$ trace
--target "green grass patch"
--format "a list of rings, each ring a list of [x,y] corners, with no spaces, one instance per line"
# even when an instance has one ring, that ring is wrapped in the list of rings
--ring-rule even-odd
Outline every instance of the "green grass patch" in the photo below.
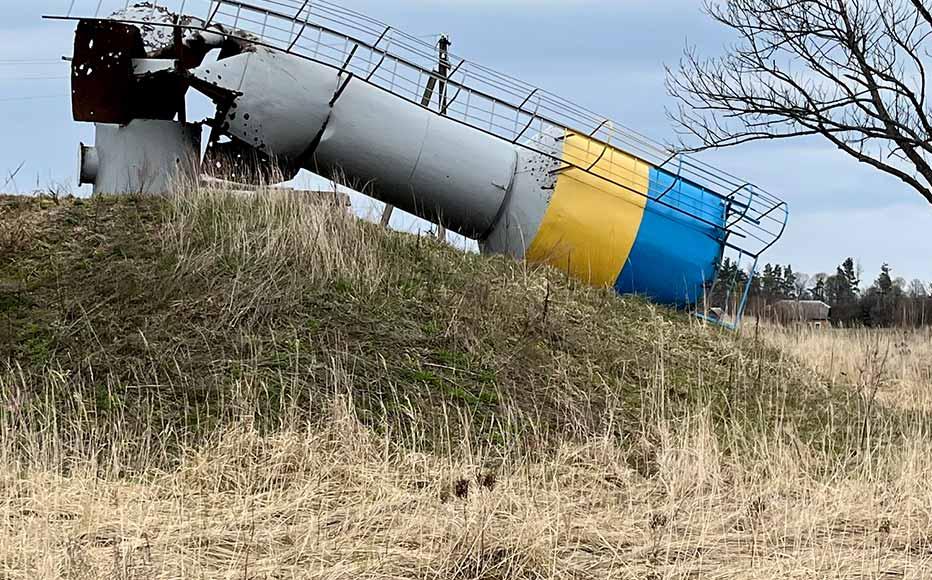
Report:
[[[207,436],[223,422],[247,417],[271,430],[287,418],[317,416],[334,396],[348,396],[371,425],[418,422],[426,426],[425,441],[452,428],[442,410],[446,403],[468,410],[470,435],[485,441],[501,440],[501,424],[521,433],[513,417],[533,417],[538,437],[614,429],[619,437],[632,436],[623,427],[647,415],[661,419],[684,417],[701,408],[710,408],[722,430],[733,424],[768,425],[794,418],[812,440],[826,438],[842,416],[859,412],[849,395],[823,390],[807,371],[771,348],[701,325],[684,314],[568,280],[564,274],[503,258],[464,254],[428,238],[386,231],[310,201],[217,197],[184,201],[122,198],[70,199],[44,206],[27,197],[0,199],[0,229],[38,243],[6,244],[0,251],[0,350],[10,368],[21,368],[25,382],[39,382],[51,369],[68,379],[60,385],[64,400],[76,398],[152,430]]]

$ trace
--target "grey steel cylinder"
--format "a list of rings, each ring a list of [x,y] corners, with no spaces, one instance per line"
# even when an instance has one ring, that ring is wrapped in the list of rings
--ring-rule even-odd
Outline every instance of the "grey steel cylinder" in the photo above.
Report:
[[[82,144],[80,152],[79,185],[92,184],[94,194],[141,194],[150,195],[167,193],[178,180],[196,180],[199,173],[199,162],[201,135],[201,126],[197,124],[186,124],[173,121],[136,119],[125,126],[106,124],[96,124],[96,144],[92,148]]]
[[[299,164],[318,174],[339,179],[368,195],[472,238],[484,237],[493,228],[514,179],[518,156],[515,146],[478,130],[445,118],[358,79],[349,79],[325,65],[258,47],[253,50],[190,71],[202,89],[207,85],[236,96],[220,124],[227,133],[277,159]]]
[[[373,194],[383,201],[471,238],[481,238],[491,229],[514,179],[518,153],[511,144],[426,110],[362,82],[351,82],[334,106],[333,114],[323,134],[316,156],[317,165],[340,168],[350,175],[370,175],[376,178],[371,187]]]

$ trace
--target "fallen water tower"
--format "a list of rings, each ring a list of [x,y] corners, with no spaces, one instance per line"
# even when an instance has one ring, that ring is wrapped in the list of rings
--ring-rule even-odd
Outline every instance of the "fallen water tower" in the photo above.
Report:
[[[713,284],[723,255],[729,251],[752,264],[783,235],[788,215],[786,203],[758,187],[666,147],[546,91],[450,54],[447,40],[431,44],[333,2],[301,0],[186,0],[136,3],[93,1],[58,18],[77,21],[72,69],[74,119],[97,125],[97,145],[81,149],[81,177],[100,193],[161,192],[176,178],[196,178],[204,166],[240,182],[260,182],[274,176],[288,180],[302,169],[366,185],[368,195],[478,241],[482,250],[553,265],[590,284],[646,295],[662,304],[695,305]],[[185,109],[185,96],[192,90],[207,96],[216,106],[211,117],[191,124]],[[200,156],[201,124],[211,127],[204,157]]]

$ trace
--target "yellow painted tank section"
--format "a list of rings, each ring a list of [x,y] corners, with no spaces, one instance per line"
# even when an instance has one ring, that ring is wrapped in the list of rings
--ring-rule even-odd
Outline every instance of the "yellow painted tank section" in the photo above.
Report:
[[[565,170],[558,176],[554,193],[537,234],[527,253],[527,260],[551,264],[590,284],[597,286],[614,286],[636,240],[645,209],[649,184],[650,165],[617,149],[596,142],[583,135],[567,132],[564,141],[563,160],[585,168],[593,166],[592,171],[624,186],[616,185],[576,168]]]

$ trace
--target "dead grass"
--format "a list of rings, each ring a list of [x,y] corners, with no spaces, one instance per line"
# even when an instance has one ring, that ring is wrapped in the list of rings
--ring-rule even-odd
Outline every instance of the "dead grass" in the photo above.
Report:
[[[11,249],[0,263],[0,341],[8,364],[0,376],[0,579],[295,578],[528,579],[571,578],[925,578],[932,574],[931,445],[923,406],[901,406],[931,385],[921,369],[928,344],[917,335],[881,365],[874,349],[828,373],[818,352],[851,351],[889,338],[770,330],[742,340],[642,302],[580,287],[557,274],[504,260],[461,255],[430,240],[385,233],[324,204],[263,194],[253,198],[201,191],[167,200],[99,200],[29,209],[29,235],[46,246]]]
[[[708,413],[701,410],[684,422],[641,425],[660,437],[650,448],[658,460],[649,476],[632,467],[631,449],[609,435],[558,445],[547,457],[525,458],[494,449],[478,452],[458,441],[444,454],[418,453],[397,444],[392,436],[377,434],[358,421],[351,400],[335,396],[326,419],[318,424],[288,426],[273,434],[261,434],[247,421],[226,426],[207,443],[185,450],[176,468],[124,475],[114,457],[89,452],[84,459],[30,456],[5,448],[0,515],[6,531],[0,537],[0,569],[6,578],[574,578],[926,578],[932,571],[932,542],[928,534],[932,450],[927,439],[913,436],[894,449],[851,449],[862,454],[846,465],[827,465],[820,453],[783,434],[743,432],[736,424],[733,437],[753,437],[756,453],[734,455],[715,437]],[[146,464],[145,455],[163,452],[155,446],[136,450],[135,466]],[[135,448],[134,442],[115,432],[118,443]]]
[[[855,391],[876,391],[878,400],[889,406],[905,410],[928,412],[932,411],[932,329],[880,329],[789,328],[769,327],[763,333],[769,343],[796,357],[818,371],[828,386]]]

